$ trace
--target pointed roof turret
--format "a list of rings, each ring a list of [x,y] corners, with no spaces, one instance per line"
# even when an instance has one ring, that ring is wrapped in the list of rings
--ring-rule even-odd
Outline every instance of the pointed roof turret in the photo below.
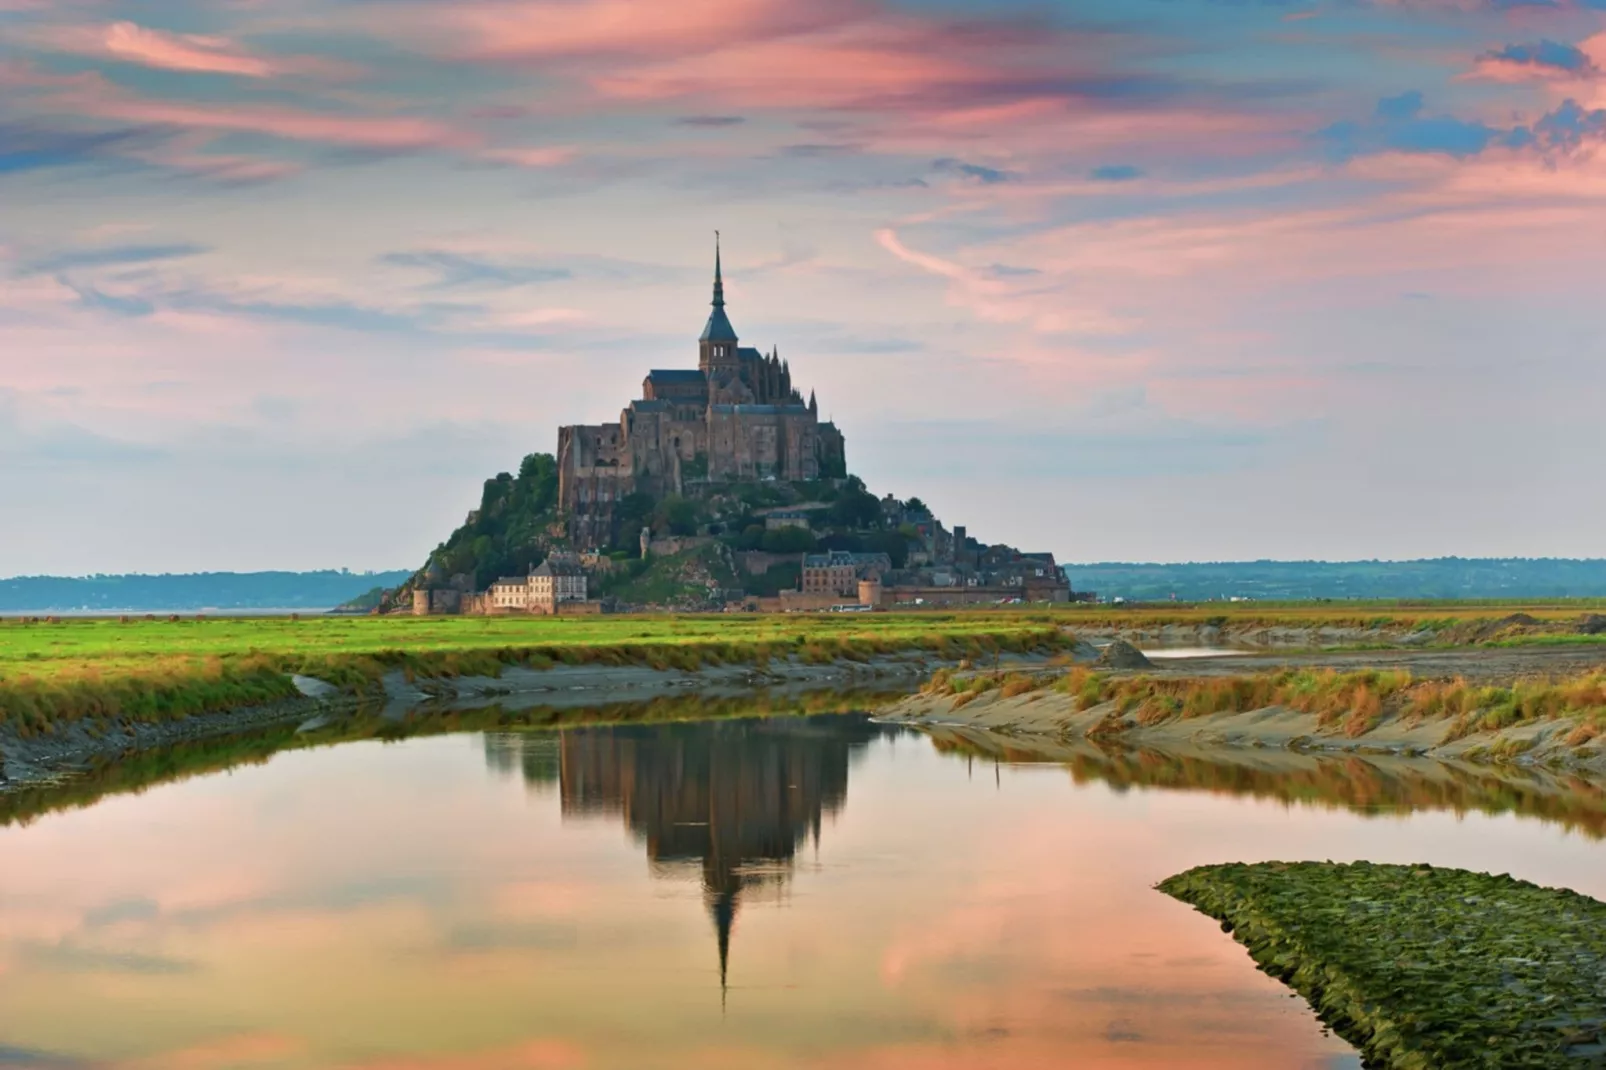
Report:
[[[818,408],[815,393],[812,389],[809,398],[808,407],[811,413],[817,416]]]
[[[716,264],[713,288],[712,311],[699,340],[703,342],[738,342],[738,337],[724,310],[724,293],[718,233],[716,230]]]

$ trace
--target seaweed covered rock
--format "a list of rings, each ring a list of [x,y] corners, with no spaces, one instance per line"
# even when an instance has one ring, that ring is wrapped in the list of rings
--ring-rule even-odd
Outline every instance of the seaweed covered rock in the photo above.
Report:
[[[1606,904],[1570,891],[1545,888],[1508,877],[1426,866],[1314,863],[1203,866],[1162,881],[1159,889],[1216,919],[1245,946],[1261,969],[1305,995],[1323,1022],[1358,1048],[1369,1066],[1406,1070],[1606,1067]]]
[[[1105,667],[1123,669],[1140,669],[1153,667],[1153,663],[1136,647],[1125,640],[1117,639],[1106,647],[1098,659],[1098,664]]]

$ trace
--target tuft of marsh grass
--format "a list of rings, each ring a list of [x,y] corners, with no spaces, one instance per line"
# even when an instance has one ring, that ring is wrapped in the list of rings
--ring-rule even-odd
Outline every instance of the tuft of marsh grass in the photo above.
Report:
[[[1060,673],[1037,675],[938,672],[926,685],[925,694],[957,696],[969,703],[979,691],[997,686],[1007,697],[1042,689],[1070,695],[1079,711],[1110,705],[1116,721],[1130,716],[1143,725],[1278,707],[1314,715],[1322,728],[1337,729],[1352,738],[1367,734],[1388,717],[1397,717],[1414,726],[1428,720],[1449,720],[1445,743],[1478,731],[1492,731],[1534,721],[1575,716],[1606,717],[1606,672],[1599,671],[1565,679],[1520,681],[1508,686],[1474,686],[1463,680],[1416,680],[1404,670],[1341,671],[1307,668],[1241,676],[1196,678],[1110,675],[1082,665]],[[1594,734],[1579,737],[1586,743]]]

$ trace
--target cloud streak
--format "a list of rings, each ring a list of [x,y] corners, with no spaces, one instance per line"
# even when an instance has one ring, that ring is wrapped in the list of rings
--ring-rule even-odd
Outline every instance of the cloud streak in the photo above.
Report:
[[[1599,77],[1602,72],[1591,57],[1580,48],[1547,40],[1533,43],[1508,45],[1484,53],[1477,58],[1472,74],[1477,77],[1499,82],[1519,82],[1535,80],[1591,80]]]
[[[58,27],[34,35],[35,42],[45,48],[166,70],[227,75],[261,79],[287,73],[288,67],[252,54],[227,38],[190,34],[180,34],[146,28],[128,20],[103,25]]]

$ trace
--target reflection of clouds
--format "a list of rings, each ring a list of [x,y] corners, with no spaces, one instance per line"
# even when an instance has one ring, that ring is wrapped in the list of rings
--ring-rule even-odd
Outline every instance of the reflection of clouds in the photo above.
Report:
[[[455,925],[444,934],[443,944],[450,952],[469,952],[515,950],[545,950],[572,949],[577,945],[579,937],[578,929],[573,926],[546,925],[485,921]]]
[[[1151,889],[1153,881],[1195,863],[1255,855],[1437,853],[1434,863],[1520,854],[1547,884],[1576,884],[1596,860],[1593,843],[1566,841],[1529,822],[1465,818],[1385,822],[1188,791],[1115,792],[1103,785],[1073,785],[1058,766],[976,776],[913,736],[850,747],[851,793],[840,765],[842,739],[763,739],[768,780],[728,779],[713,764],[741,751],[731,740],[665,730],[656,746],[625,733],[589,731],[569,753],[454,737],[284,755],[265,766],[176,785],[0,832],[8,885],[0,900],[0,1033],[13,1045],[86,1058],[87,1070],[546,1070],[616,1066],[657,1070],[966,1070],[1065,1067],[1315,1067],[1338,1046],[1214,924]],[[740,922],[728,1010],[721,1020],[704,882],[771,896],[817,821],[829,818],[818,863],[795,875],[776,905],[748,911]],[[519,781],[565,776],[564,761],[581,763],[567,805],[607,814],[602,820],[564,821],[564,788],[532,797]],[[124,953],[194,964],[187,972],[105,957]],[[248,856],[254,879],[235,885],[216,878]],[[654,881],[651,858],[682,879]]]
[[[0,1067],[5,1067],[9,1070],[81,1070],[90,1070],[90,1064],[63,1054],[59,1054],[41,1050],[9,1046],[0,1044]]]
[[[416,1057],[389,1057],[345,1064],[340,1070],[575,1070],[589,1065],[585,1051],[578,1046],[564,1041],[543,1039],[526,1042],[511,1047],[469,1054],[450,1054]]]
[[[172,975],[196,972],[200,967],[196,961],[157,954],[90,947],[71,943],[52,944],[24,943],[15,946],[14,952],[20,966],[49,973],[100,973],[154,975]]]
[[[258,1066],[281,1066],[286,1061],[304,1053],[304,1044],[298,1038],[270,1033],[241,1033],[140,1058],[108,1064],[105,1070],[246,1070]]]

